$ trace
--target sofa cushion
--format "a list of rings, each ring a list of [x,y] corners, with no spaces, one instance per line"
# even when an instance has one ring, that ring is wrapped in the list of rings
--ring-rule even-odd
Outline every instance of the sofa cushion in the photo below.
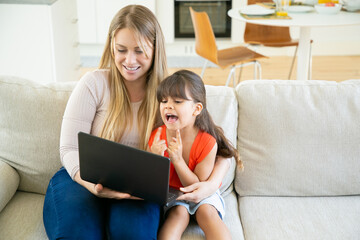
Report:
[[[237,138],[236,133],[237,127],[238,121],[237,123],[238,106],[237,101],[234,90],[232,88],[221,86],[214,86],[206,85],[207,102],[207,106],[208,110],[212,117],[215,123],[223,129],[226,137],[230,140],[232,144],[236,147],[236,142]],[[232,157],[230,169],[229,169],[227,174],[223,180],[220,190],[224,196],[225,196],[232,191],[233,187],[232,183],[234,178],[236,165],[234,160]]]
[[[0,215],[0,239],[9,240],[30,239],[43,240],[48,239],[46,235],[44,226],[43,225],[43,217],[42,212],[44,200],[44,196],[40,194],[31,193],[27,193],[18,191],[11,200],[8,204],[3,210]]]
[[[237,197],[236,192],[232,191],[224,197],[226,209],[225,210],[226,214],[223,220],[229,229],[233,240],[244,240],[244,236],[239,214]],[[200,227],[196,224],[194,220],[191,220],[188,226],[181,239],[184,240],[189,240],[204,239],[205,236],[203,232]]]
[[[317,197],[262,197],[239,197],[239,203],[240,213],[244,231],[245,239],[250,240],[276,240],[280,239],[293,240],[306,239],[310,240],[321,239],[333,240],[346,239],[359,239],[360,233],[360,229],[359,225],[360,219],[360,196]]]
[[[253,195],[288,196],[317,196],[350,195],[360,194],[360,129],[359,125],[360,113],[360,81],[337,82],[325,81],[257,80],[259,81],[245,81],[239,84],[236,89],[239,105],[238,150],[245,166],[245,172],[238,172],[235,183],[237,192],[242,196]]]
[[[232,192],[225,197],[224,196],[225,204],[226,208],[225,209],[226,214],[224,218],[225,223],[229,229],[233,240],[244,240],[243,226],[242,225],[240,219],[237,195],[234,190]]]
[[[45,194],[48,183],[53,174],[59,169],[61,165],[59,151],[59,140],[61,123],[64,110],[69,96],[75,84],[75,83],[54,82],[44,85],[20,78],[0,76],[0,94],[1,98],[0,105],[0,160],[5,162],[17,170],[20,176],[20,181],[19,190]]]

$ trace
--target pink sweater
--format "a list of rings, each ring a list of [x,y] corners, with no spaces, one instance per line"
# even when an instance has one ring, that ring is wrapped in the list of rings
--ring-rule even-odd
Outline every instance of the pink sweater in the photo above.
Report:
[[[66,169],[72,179],[79,169],[79,161],[77,135],[80,131],[96,135],[98,135],[102,127],[109,102],[110,93],[108,83],[108,70],[95,70],[84,75],[80,80],[73,91],[69,99],[64,113],[61,130],[60,143],[60,155],[62,164]],[[133,129],[126,129],[123,137],[120,142],[133,147],[138,147],[139,143],[139,133],[137,127],[137,113],[142,101],[134,103],[132,103],[133,113]]]

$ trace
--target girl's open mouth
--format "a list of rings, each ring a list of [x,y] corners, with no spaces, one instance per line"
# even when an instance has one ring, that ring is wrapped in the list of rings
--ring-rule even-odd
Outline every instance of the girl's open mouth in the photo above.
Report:
[[[171,114],[166,114],[166,119],[168,123],[173,123],[177,121],[178,119],[179,118],[175,115]]]

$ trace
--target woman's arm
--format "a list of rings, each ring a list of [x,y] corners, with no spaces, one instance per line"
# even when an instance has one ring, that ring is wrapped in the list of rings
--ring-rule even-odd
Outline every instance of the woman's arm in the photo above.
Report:
[[[101,119],[96,119],[97,109],[101,108],[100,104],[105,96],[93,94],[96,93],[104,93],[106,79],[101,75],[97,74],[95,77],[94,73],[88,73],[81,79],[75,88],[70,97],[67,104],[62,123],[60,142],[60,154],[62,163],[72,179],[84,187],[89,191],[98,197],[119,199],[128,198],[133,198],[128,194],[115,191],[104,187],[100,184],[94,184],[81,179],[79,167],[79,157],[77,141],[77,135],[79,131],[90,133],[92,130],[94,122],[101,122]],[[99,77],[104,79],[100,81]]]
[[[185,193],[185,194],[179,197],[178,200],[185,200],[195,202],[197,203],[216,192],[220,185],[228,170],[230,166],[228,159],[221,157],[217,157],[214,168],[208,180],[207,181],[199,182],[193,184],[184,188],[179,189]]]
[[[93,73],[88,73],[82,77],[71,94],[67,103],[65,111],[63,116],[60,135],[60,158],[63,165],[73,180],[79,169],[79,157],[77,139],[78,132],[90,133],[92,129],[92,125],[96,114],[96,110],[99,102],[95,95],[93,95],[90,87],[95,80]]]

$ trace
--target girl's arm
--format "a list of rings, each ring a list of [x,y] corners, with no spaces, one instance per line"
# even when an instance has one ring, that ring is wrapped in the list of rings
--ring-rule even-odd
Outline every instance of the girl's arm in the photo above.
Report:
[[[216,159],[214,168],[208,180],[200,182],[195,183],[191,185],[180,189],[180,190],[184,192],[185,194],[179,197],[178,200],[185,200],[195,202],[197,203],[216,192],[220,185],[228,170],[230,166],[228,159],[221,157],[217,157]]]
[[[213,169],[217,151],[217,144],[214,145],[214,146],[207,156],[195,167],[194,172],[191,171],[185,161],[180,161],[176,164],[174,164],[174,166],[181,182],[183,186],[188,186],[195,183],[202,181],[206,181],[209,177]]]
[[[197,164],[194,170],[194,172],[199,179],[199,181],[205,181],[209,179],[210,175],[212,172],[213,171],[215,162],[217,150],[217,144],[216,142],[212,149],[208,154],[201,162]],[[189,185],[185,185],[183,186],[187,186]]]
[[[176,132],[176,136],[173,140],[169,145],[168,150],[171,161],[174,166],[178,176],[183,186],[187,186],[200,181],[204,181],[208,179],[213,169],[217,151],[217,144],[215,144],[212,149],[202,161],[195,167],[194,172],[189,169],[188,164],[183,158],[182,153],[183,153],[182,144],[181,138],[179,129]]]

